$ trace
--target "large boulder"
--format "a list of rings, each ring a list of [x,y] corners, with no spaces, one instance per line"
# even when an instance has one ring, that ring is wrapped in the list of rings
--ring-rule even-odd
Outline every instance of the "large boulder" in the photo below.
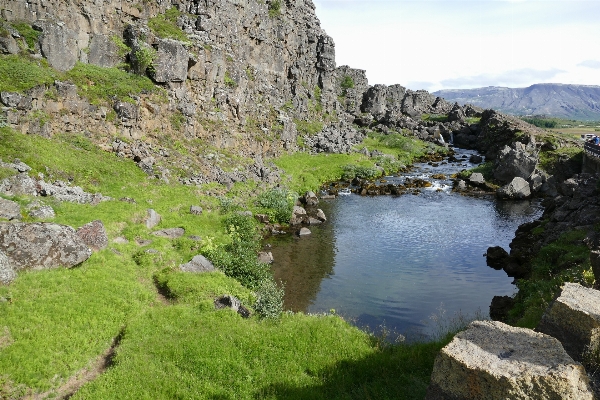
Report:
[[[525,199],[531,196],[531,192],[529,183],[524,179],[520,177],[514,177],[510,183],[498,189],[496,193],[498,198],[505,199]]]
[[[66,26],[64,23],[59,23],[47,20],[38,20],[33,24],[33,28],[42,32],[40,39],[40,45],[42,54],[47,60],[52,67],[60,71],[68,71],[74,67],[78,59],[79,50],[77,43],[77,34]]]
[[[303,207],[298,206],[294,206],[293,209],[292,216],[290,220],[290,225],[297,225],[303,223],[308,217],[306,211]]]
[[[152,229],[153,228],[159,224],[161,220],[161,216],[154,210],[152,209],[148,209],[147,211],[147,215],[144,221],[145,224],[148,229]]]
[[[94,34],[91,39],[89,47],[88,61],[89,63],[103,67],[113,67],[120,63],[121,58],[118,53],[119,49],[117,47],[116,43],[107,36],[100,34]]]
[[[426,399],[447,399],[460,400],[483,399],[491,400],[544,398],[561,399],[595,399],[588,378],[582,365],[574,361],[565,351],[559,341],[547,335],[522,328],[516,328],[497,321],[475,321],[464,331],[456,335],[450,344],[442,349],[436,359]]]
[[[487,265],[497,270],[502,269],[506,263],[509,256],[508,252],[498,245],[493,247],[489,247],[486,252],[486,261]]]
[[[548,307],[537,328],[538,331],[551,335],[559,340],[570,356],[577,360],[582,360],[582,354],[587,350],[594,351],[600,349],[600,291],[582,286],[576,283],[565,283],[559,297]]]
[[[88,259],[92,252],[91,250],[76,233],[74,229],[68,226],[51,223],[0,223],[0,251],[5,253],[15,271],[26,269],[44,269],[60,267],[73,267]]]
[[[0,217],[9,220],[21,220],[20,206],[18,203],[8,200],[0,198]]]
[[[153,68],[152,77],[157,83],[178,82],[184,82],[187,78],[188,64],[190,56],[188,52],[180,42],[170,39],[158,40],[158,46],[156,56],[152,64]]]
[[[506,146],[499,152],[493,174],[495,179],[505,183],[509,182],[515,177],[519,177],[527,179],[531,176],[535,169],[538,161],[538,156],[534,153],[529,152],[530,148],[525,146],[519,142],[516,142],[512,147]]]

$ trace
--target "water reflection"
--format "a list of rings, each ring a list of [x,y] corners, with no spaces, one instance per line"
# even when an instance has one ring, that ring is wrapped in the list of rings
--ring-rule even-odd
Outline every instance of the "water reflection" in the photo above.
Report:
[[[515,290],[505,273],[487,267],[483,255],[489,246],[501,245],[507,249],[518,225],[536,218],[542,211],[537,204],[529,201],[505,202],[467,197],[444,191],[428,190],[419,195],[364,197],[356,195],[344,196],[322,205],[329,219],[325,225],[311,228],[313,235],[301,238],[272,238],[275,278],[286,283],[285,307],[290,310],[318,313],[333,309],[359,326],[374,330],[382,324],[399,332],[419,331],[428,334],[436,328],[426,322],[431,315],[440,313],[440,306],[450,315],[458,311],[468,314],[482,311],[486,315],[492,296],[497,295],[511,295]]]

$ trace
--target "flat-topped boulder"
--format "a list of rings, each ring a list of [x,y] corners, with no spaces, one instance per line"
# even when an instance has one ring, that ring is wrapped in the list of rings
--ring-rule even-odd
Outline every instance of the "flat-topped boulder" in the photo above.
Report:
[[[471,399],[530,399],[534,398],[571,399],[594,399],[593,393],[583,366],[572,359],[555,338],[523,328],[516,328],[497,321],[473,321],[466,330],[455,336],[451,343],[444,347],[436,358],[429,388],[426,396],[427,400],[440,399],[464,400]]]
[[[577,360],[581,361],[583,352],[587,350],[597,350],[600,345],[600,291],[582,286],[576,283],[565,283],[559,297],[549,306],[536,330],[550,335],[558,339],[570,356]]]

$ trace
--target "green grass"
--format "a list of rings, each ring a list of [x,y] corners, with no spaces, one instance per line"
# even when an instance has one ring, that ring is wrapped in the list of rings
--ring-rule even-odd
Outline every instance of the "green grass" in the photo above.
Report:
[[[566,158],[574,160],[577,164],[581,165],[582,161],[583,153],[583,147],[568,147],[562,147],[556,150],[552,151],[544,151],[540,152],[539,157],[539,166],[545,171],[552,173],[560,160]]]
[[[55,80],[60,78],[58,72],[49,67],[45,59],[35,60],[25,56],[15,55],[0,56],[0,91],[15,92],[23,93],[25,91],[39,85],[52,85]]]
[[[581,230],[566,231],[558,240],[547,245],[541,249],[531,263],[532,270],[530,279],[518,279],[516,286],[519,290],[515,298],[516,304],[509,314],[509,322],[516,326],[531,328],[536,327],[550,302],[558,292],[564,282],[578,282],[585,286],[590,286],[594,280],[589,261],[590,250],[583,242],[587,232]]]
[[[24,38],[29,50],[35,50],[35,45],[38,41],[41,34],[41,32],[34,30],[29,23],[23,22],[14,22],[10,24],[18,31],[20,35]]]
[[[149,19],[148,25],[157,36],[161,38],[168,38],[178,40],[184,42],[189,42],[189,40],[184,32],[179,27],[177,24],[177,20],[181,13],[176,7],[172,7],[163,14],[160,14],[155,17]]]
[[[150,93],[158,93],[161,91],[149,78],[129,73],[117,68],[106,68],[100,67],[90,64],[84,64],[78,62],[73,69],[69,71],[65,74],[65,78],[70,80],[77,85],[79,94],[87,98],[92,104],[98,104],[116,98],[122,100],[127,100],[132,101],[131,96]]]
[[[229,252],[229,259],[215,259],[216,266],[243,257],[246,267],[256,263],[253,219],[219,212],[217,199],[200,194],[203,188],[167,184],[148,177],[131,161],[97,149],[89,139],[76,135],[55,135],[52,140],[33,135],[25,135],[0,128],[0,158],[8,162],[16,156],[32,167],[31,176],[43,172],[48,180],[61,179],[116,199],[93,206],[70,203],[57,204],[50,198],[40,199],[56,208],[56,222],[77,227],[97,218],[103,221],[111,241],[119,235],[130,241],[124,245],[113,243],[76,268],[21,272],[11,286],[0,286],[0,297],[11,300],[0,303],[0,398],[15,398],[45,392],[50,397],[57,396],[60,385],[95,363],[119,334],[122,338],[112,367],[80,390],[71,398],[243,398],[344,398],[413,399],[424,397],[435,356],[447,340],[424,344],[386,345],[335,316],[309,316],[302,314],[285,314],[279,319],[242,318],[228,310],[214,311],[213,298],[224,293],[237,296],[251,310],[260,293],[249,290],[255,284],[253,275],[233,264],[225,264],[224,272],[238,277],[238,281],[220,272],[198,275],[180,272],[177,266],[200,252],[207,254],[216,249]],[[339,177],[345,165],[356,162],[369,166],[373,163],[360,154],[311,156],[300,154],[281,159],[318,186],[332,176]],[[177,240],[155,237],[142,223],[147,208],[154,208],[163,218],[158,228],[183,227],[187,235]],[[189,213],[191,203],[205,208],[199,217]],[[298,188],[313,185],[298,177],[291,178]],[[135,198],[136,204],[116,200],[122,197]],[[152,240],[150,244],[139,246],[135,239]],[[158,294],[157,288],[170,299],[166,304]],[[22,197],[14,199],[23,205],[30,201]],[[201,242],[190,239],[188,235],[202,236]]]
[[[493,181],[493,174],[494,164],[492,161],[488,161],[471,169],[460,171],[456,176],[462,179],[467,179],[474,173],[481,173],[486,181]]]
[[[318,121],[309,121],[294,119],[298,133],[304,135],[313,136],[322,131],[324,126],[322,122]]]
[[[447,115],[429,114],[422,114],[421,116],[421,120],[426,121],[445,122],[448,120],[448,116]]]
[[[395,156],[400,164],[407,165],[412,164],[415,160],[431,151],[438,152],[446,152],[444,148],[397,133],[387,135],[376,133],[369,133],[363,144],[370,150],[377,150],[385,154],[391,155]]]

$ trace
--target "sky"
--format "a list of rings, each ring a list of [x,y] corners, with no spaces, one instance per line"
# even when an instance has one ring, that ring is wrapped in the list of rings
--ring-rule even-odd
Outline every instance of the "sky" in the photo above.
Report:
[[[476,88],[491,86],[526,87],[536,83],[554,83],[600,85],[600,0],[370,0],[313,0],[323,29],[333,38],[336,48],[336,64],[365,70],[370,84],[400,84],[412,90],[424,89],[428,90]]]

